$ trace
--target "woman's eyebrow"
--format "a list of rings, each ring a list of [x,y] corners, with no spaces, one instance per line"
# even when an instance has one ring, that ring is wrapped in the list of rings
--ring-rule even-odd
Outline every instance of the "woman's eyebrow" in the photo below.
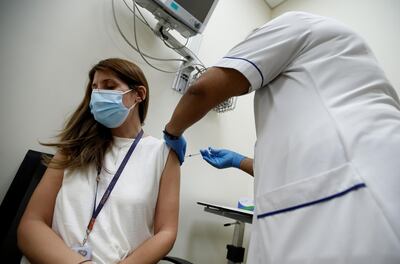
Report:
[[[115,80],[111,79],[104,79],[98,82],[101,83],[104,85],[109,85],[110,83],[113,84],[117,84],[117,82]],[[94,81],[92,84],[92,88],[98,87],[97,86],[97,85]]]

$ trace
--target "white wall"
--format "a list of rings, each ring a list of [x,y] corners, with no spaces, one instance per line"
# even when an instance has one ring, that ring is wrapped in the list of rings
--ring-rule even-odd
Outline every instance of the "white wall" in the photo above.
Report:
[[[288,0],[272,10],[272,16],[275,17],[285,12],[295,10],[304,11],[326,16],[332,17],[344,23],[354,30],[364,38],[374,52],[381,66],[385,72],[389,80],[396,89],[398,94],[400,94],[400,76],[399,74],[400,62],[400,1],[398,0],[324,0]]]
[[[139,56],[125,44],[117,32],[111,15],[111,0],[73,0],[69,1],[39,0],[12,1],[0,0],[0,60],[2,64],[0,71],[0,120],[1,124],[0,151],[0,200],[2,200],[25,154],[28,149],[50,152],[54,151],[39,145],[38,141],[49,141],[61,129],[66,118],[81,100],[87,80],[87,72],[98,60],[109,57],[122,57],[135,61],[144,71],[150,83],[150,106],[145,131],[161,139],[163,129],[180,97],[171,87],[174,75],[159,72],[147,66]],[[222,227],[229,220],[204,212],[196,201],[210,201],[235,207],[238,197],[252,196],[252,178],[238,171],[231,169],[219,171],[209,166],[197,156],[186,160],[182,168],[180,224],[178,238],[171,254],[189,259],[195,263],[223,263],[226,255],[225,243],[231,243],[233,227]],[[204,34],[199,56],[208,67],[215,62],[231,47],[243,38],[252,29],[270,19],[270,11],[263,0],[220,0]],[[239,99],[235,111],[223,115],[212,112],[185,133],[188,144],[188,153],[193,153],[204,147],[211,146],[231,148],[242,153],[252,156],[255,136],[252,102],[252,94]],[[162,45],[156,38],[139,23],[138,31],[143,48],[146,52],[162,57],[178,57]],[[117,1],[119,19],[128,35],[132,37],[132,17],[121,2]],[[172,63],[155,63],[160,67],[173,70],[176,65]],[[244,242],[247,246],[249,224]]]

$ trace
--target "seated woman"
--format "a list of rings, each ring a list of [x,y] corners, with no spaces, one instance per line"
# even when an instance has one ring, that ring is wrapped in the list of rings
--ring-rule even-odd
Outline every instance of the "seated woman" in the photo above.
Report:
[[[47,143],[43,145],[56,146],[57,152],[52,160],[47,160],[48,167],[42,179],[32,196],[18,228],[18,245],[25,256],[20,263],[95,263],[100,264],[123,263],[156,263],[170,251],[176,238],[178,222],[180,173],[179,162],[175,154],[162,141],[143,133],[142,126],[146,116],[149,99],[148,83],[142,71],[133,63],[120,59],[107,59],[101,61],[90,70],[89,79],[84,98],[59,135],[59,141],[55,143]]]

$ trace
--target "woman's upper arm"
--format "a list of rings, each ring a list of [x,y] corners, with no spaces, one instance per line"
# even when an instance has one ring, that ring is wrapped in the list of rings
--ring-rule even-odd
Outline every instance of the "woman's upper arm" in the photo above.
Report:
[[[179,200],[180,178],[180,170],[179,161],[174,151],[169,151],[169,153],[165,167],[161,177],[159,190],[155,214],[154,225],[154,232],[156,233],[162,230],[173,231],[176,235],[178,223],[179,209]]]
[[[47,225],[51,226],[56,198],[59,190],[62,184],[64,170],[62,169],[47,168],[41,180],[32,195],[21,220],[21,224],[22,223],[27,220],[39,220],[44,221]],[[54,158],[60,159],[61,155],[57,153]]]

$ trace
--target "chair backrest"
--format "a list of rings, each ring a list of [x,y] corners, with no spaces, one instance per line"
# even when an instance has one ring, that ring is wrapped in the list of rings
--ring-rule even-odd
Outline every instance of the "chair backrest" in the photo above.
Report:
[[[2,202],[0,206],[1,225],[0,226],[0,258],[2,263],[19,263],[22,255],[17,245],[17,238],[16,233],[18,225],[32,194],[42,177],[47,167],[41,163],[43,154],[52,156],[49,154],[32,150],[28,150]]]

